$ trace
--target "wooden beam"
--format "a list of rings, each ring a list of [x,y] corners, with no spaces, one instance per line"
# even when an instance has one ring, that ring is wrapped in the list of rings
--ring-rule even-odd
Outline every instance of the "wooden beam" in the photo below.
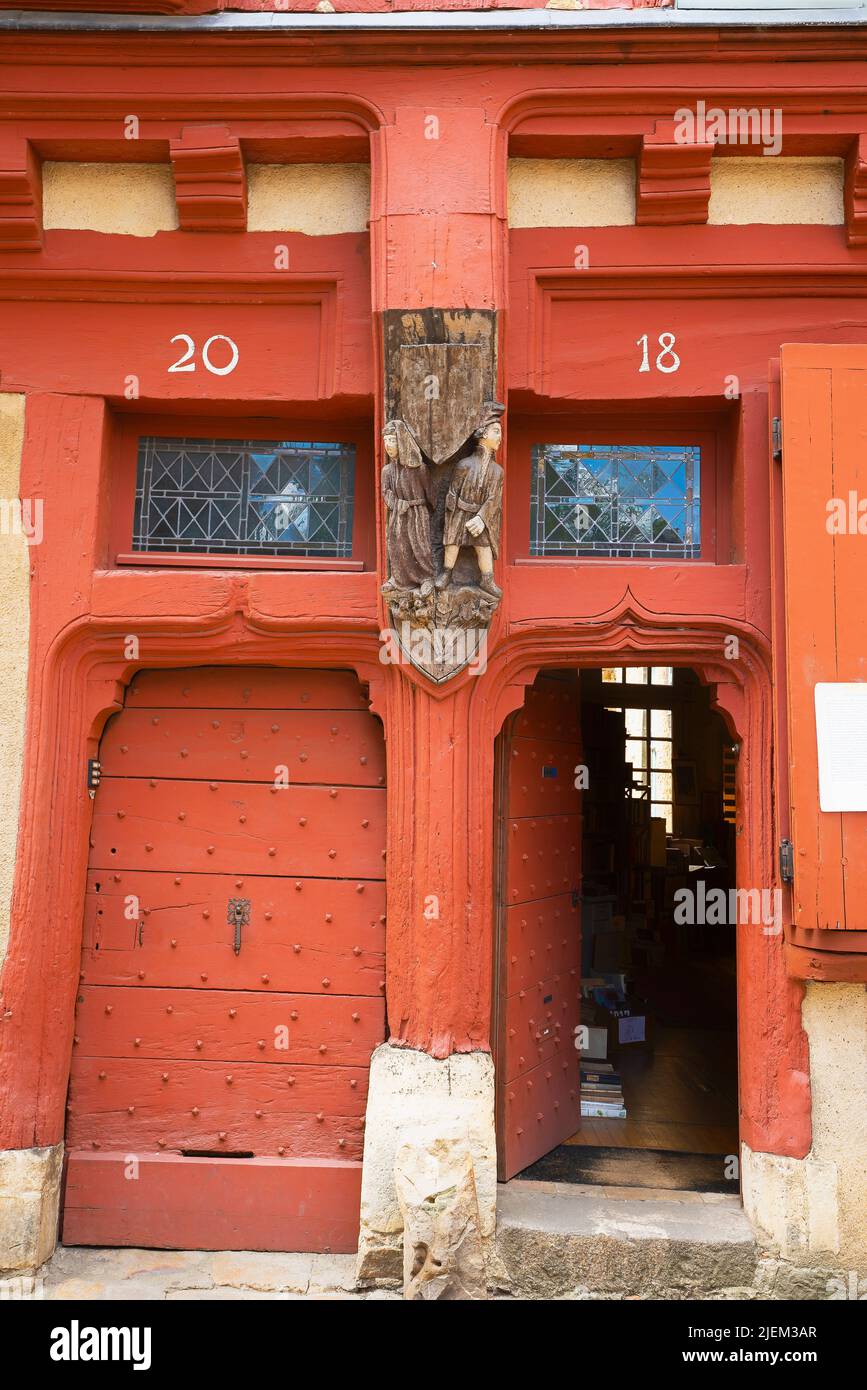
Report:
[[[219,232],[246,231],[247,199],[247,183],[245,167],[238,137],[225,125],[197,125],[184,127],[179,138],[169,142],[174,173],[180,230]]]
[[[848,245],[853,246],[867,245],[867,133],[857,135],[852,141],[846,157],[844,207]]]
[[[706,223],[710,194],[710,163],[714,147],[713,143],[683,142],[676,138],[676,121],[657,121],[653,132],[644,136],[638,170],[636,198],[636,223],[643,225],[677,225]]]
[[[12,132],[4,133],[0,138],[0,251],[37,251],[42,247],[42,198],[40,162],[29,140]]]

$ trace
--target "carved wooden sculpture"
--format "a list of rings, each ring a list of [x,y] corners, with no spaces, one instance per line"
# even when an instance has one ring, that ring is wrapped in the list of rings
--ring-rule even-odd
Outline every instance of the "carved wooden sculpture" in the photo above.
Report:
[[[433,586],[434,563],[431,539],[430,515],[435,504],[435,493],[430,472],[414,436],[402,420],[392,420],[383,429],[383,443],[388,462],[382,470],[381,486],[387,514],[386,535],[389,578],[381,591],[387,595],[401,589],[418,589],[421,598],[430,593]]]
[[[414,664],[437,682],[446,679],[471,662],[484,646],[487,627],[502,595],[494,579],[494,561],[498,554],[502,507],[503,471],[495,457],[502,443],[501,406],[491,399],[495,377],[495,316],[487,311],[427,311],[385,317],[387,423],[382,436],[386,457],[381,483],[386,512],[386,550],[388,574],[382,589],[395,623],[399,645]]]
[[[480,588],[497,599],[503,595],[493,578],[493,560],[498,555],[502,500],[503,471],[496,461],[495,455],[502,442],[502,429],[499,419],[499,411],[491,410],[473,435],[479,443],[472,454],[456,466],[446,498],[444,533],[444,567],[436,582],[437,589],[441,591],[449,586],[461,546],[471,546],[475,551],[480,574]]]

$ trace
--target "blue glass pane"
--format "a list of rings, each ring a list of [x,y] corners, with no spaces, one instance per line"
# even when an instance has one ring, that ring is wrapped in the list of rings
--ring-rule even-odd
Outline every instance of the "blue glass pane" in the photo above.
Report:
[[[133,550],[238,555],[291,555],[342,558],[351,557],[356,451],[351,444],[322,442],[179,439],[149,437],[139,440]]]
[[[531,555],[598,555],[628,558],[700,558],[700,450],[697,446],[540,444],[533,448],[531,512]]]

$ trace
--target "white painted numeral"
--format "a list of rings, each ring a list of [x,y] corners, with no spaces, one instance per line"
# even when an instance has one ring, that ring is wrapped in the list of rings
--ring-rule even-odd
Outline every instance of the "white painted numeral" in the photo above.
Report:
[[[168,368],[168,372],[194,372],[196,368],[193,359],[195,352],[195,344],[193,339],[186,334],[179,334],[170,339],[171,343],[182,341],[187,344],[187,351],[172,365]]]
[[[676,338],[674,334],[669,332],[665,332],[658,335],[657,342],[660,350],[655,359],[655,366],[657,370],[665,374],[670,374],[678,370],[681,364],[681,360],[674,348]],[[648,335],[644,334],[636,341],[636,345],[642,348],[642,356],[640,365],[638,369],[639,373],[647,372],[651,370],[648,345]]]
[[[660,372],[668,374],[677,371],[681,364],[679,356],[674,350],[675,337],[673,333],[666,332],[659,335],[658,342],[661,350],[656,359],[656,367]],[[666,366],[663,361],[666,356],[670,360]]]
[[[210,337],[203,346],[202,353],[203,363],[207,370],[214,374],[222,376],[231,373],[237,365],[239,360],[239,351],[237,346],[231,338],[221,334],[215,334]],[[209,352],[211,345],[221,341],[229,345],[230,353],[230,359],[227,365],[221,366],[214,365],[209,358]]]
[[[203,365],[210,373],[221,376],[227,375],[235,369],[239,360],[239,350],[235,341],[223,334],[214,334],[206,341],[202,349],[201,356]],[[178,360],[167,369],[169,373],[197,371],[195,358],[196,346],[194,341],[186,332],[172,337],[171,343],[182,342],[186,344],[185,351]],[[210,352],[212,345],[222,342],[228,345],[230,354],[228,363],[221,366],[215,364],[211,359]]]

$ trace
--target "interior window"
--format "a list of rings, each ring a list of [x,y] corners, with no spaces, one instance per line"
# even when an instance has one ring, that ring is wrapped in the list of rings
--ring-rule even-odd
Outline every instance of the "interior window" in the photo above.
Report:
[[[625,757],[632,767],[632,798],[649,799],[651,816],[665,819],[667,834],[673,834],[673,813],[672,708],[605,706],[625,716]],[[672,685],[673,667],[602,668],[602,683],[636,685]]]
[[[351,558],[355,480],[355,448],[352,444],[332,442],[143,437],[138,452],[133,539],[134,551]]]
[[[578,555],[629,558],[699,558],[701,554],[700,513],[700,449],[696,446],[664,445],[566,444],[537,443],[533,448],[530,554],[534,556]]]

